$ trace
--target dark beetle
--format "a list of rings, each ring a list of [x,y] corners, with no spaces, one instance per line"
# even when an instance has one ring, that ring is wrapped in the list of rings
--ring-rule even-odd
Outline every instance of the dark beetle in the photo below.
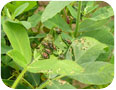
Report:
[[[48,43],[48,44],[50,48],[50,49],[55,50],[56,50],[56,46],[51,42]]]

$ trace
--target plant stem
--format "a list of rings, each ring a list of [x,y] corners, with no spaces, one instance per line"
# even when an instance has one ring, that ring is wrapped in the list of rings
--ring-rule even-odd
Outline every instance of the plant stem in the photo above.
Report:
[[[48,79],[47,81],[37,88],[38,89],[42,89],[48,85],[51,80],[50,80]],[[65,76],[63,75],[56,77],[53,79],[52,80],[56,80],[61,78]]]
[[[25,79],[23,77],[22,80],[26,83],[33,89],[35,88]]]
[[[79,25],[81,12],[82,1],[79,1],[78,4],[78,9],[77,14],[76,27],[74,34],[75,38],[77,36],[79,29]]]
[[[50,80],[47,80],[46,82],[41,85],[37,88],[35,89],[42,89],[48,85]]]
[[[15,76],[13,74],[12,76],[7,79],[9,80]]]
[[[18,77],[13,84],[11,88],[16,88],[17,85],[23,76],[26,71],[27,71],[27,67],[24,68],[24,69]]]

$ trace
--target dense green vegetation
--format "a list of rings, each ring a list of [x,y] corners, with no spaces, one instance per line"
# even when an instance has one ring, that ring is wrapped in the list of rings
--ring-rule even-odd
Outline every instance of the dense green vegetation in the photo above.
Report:
[[[114,76],[114,52],[113,54],[114,46],[114,14],[111,6],[110,6],[104,2],[92,1],[51,1],[47,2],[37,1],[13,1],[5,5],[1,13],[2,14],[1,19],[1,62],[1,71],[2,69],[1,76],[3,81],[8,87],[20,89],[77,89],[81,88],[86,89],[90,89],[88,88],[95,89],[104,88],[109,85],[112,81]]]

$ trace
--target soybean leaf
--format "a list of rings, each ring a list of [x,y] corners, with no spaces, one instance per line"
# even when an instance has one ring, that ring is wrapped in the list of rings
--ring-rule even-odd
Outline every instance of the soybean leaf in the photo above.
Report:
[[[28,18],[28,22],[30,22],[32,27],[34,27],[40,22],[41,18],[41,13],[36,13],[38,14],[35,14]]]
[[[97,20],[101,20],[106,19],[114,15],[114,14],[113,10],[111,6],[105,6],[107,7],[100,8],[96,10],[97,11],[93,13],[91,19],[97,21]]]
[[[71,60],[73,60],[72,53],[72,48],[69,48],[66,53],[66,59]]]
[[[10,87],[14,82],[14,80],[12,80],[2,79],[5,85],[9,86]],[[17,89],[29,89],[31,88],[23,84],[19,83],[16,88]]]
[[[87,1],[86,7],[84,9],[84,15],[85,15],[91,12],[97,8],[98,8],[98,6],[97,4],[96,6],[94,1],[89,1],[88,3]]]
[[[114,45],[114,37],[112,33],[110,32],[108,27],[102,27],[102,28],[95,30],[86,32],[81,35],[82,36],[86,36],[94,38],[103,43],[110,45]]]
[[[102,28],[100,27],[104,25],[108,22],[107,18],[106,20],[102,20],[96,21],[89,19],[84,20],[80,25],[80,29],[79,32],[83,32],[86,31],[84,32],[96,30],[100,28]]]
[[[10,49],[11,51],[12,47],[6,45],[5,37],[4,39],[5,34],[2,29],[1,35],[2,33],[1,38],[1,54],[6,54]]]
[[[24,2],[20,1],[15,1],[17,2],[13,1],[9,3],[7,3],[5,7],[7,7],[11,13],[15,13],[13,12],[20,6],[26,3],[29,3],[28,7],[23,11],[25,12],[31,9],[38,4],[34,1],[22,1]]]
[[[34,62],[28,67],[28,71],[35,73],[40,73],[38,72],[53,74],[68,75],[78,74],[79,73],[83,71],[83,69],[77,64],[73,61],[65,60],[61,60],[63,61],[56,59],[51,60],[53,59],[47,59],[45,60],[39,60]]]
[[[19,70],[19,68],[17,64],[12,60],[11,59],[10,57],[6,55],[2,55],[1,58],[2,63],[7,66],[9,66],[17,70]]]
[[[34,8],[35,6],[36,8],[37,2],[35,1],[22,1],[24,2],[20,1],[16,1],[15,3],[15,7],[16,5],[17,7],[25,3],[29,3],[28,7],[24,10],[25,12],[30,10]]]
[[[42,38],[46,37],[47,34],[45,33],[41,33],[39,34],[35,35],[37,36],[32,36],[28,38]]]
[[[36,73],[34,73],[26,72],[24,76],[24,77],[29,83],[35,87],[37,87],[40,83],[40,78],[41,78],[40,74]]]
[[[64,7],[68,5],[72,2],[70,1],[62,1],[64,2],[58,1],[51,1],[47,6],[45,9],[45,10],[42,15],[41,21],[44,22],[49,19],[56,15],[58,13],[64,8],[66,8]]]
[[[71,28],[70,27],[62,17],[58,14],[52,18],[48,20],[43,23],[47,28],[52,29],[53,27],[57,27],[61,29],[66,32],[71,32]]]
[[[102,52],[96,60],[97,61],[109,61],[111,56],[113,55],[114,46],[110,45],[108,45],[108,49],[107,52],[103,53]]]
[[[21,21],[18,23],[21,23],[26,29],[30,29],[31,27],[31,23],[27,21]]]
[[[80,64],[88,62],[92,62],[96,60],[100,54],[105,52],[105,48],[109,47],[105,44],[100,43],[100,42],[93,38],[89,37],[81,37],[81,38],[74,41],[73,41],[72,45],[73,51],[75,57],[75,61]]]
[[[71,14],[74,18],[77,18],[77,13],[75,9],[70,5],[67,6]]]
[[[1,74],[2,72],[1,77],[3,79],[8,79],[11,75],[11,68],[8,66],[1,64]]]
[[[14,50],[15,50],[22,54],[26,60],[27,64],[29,64],[31,60],[32,54],[31,50],[30,45],[29,39],[25,28],[21,25],[17,23],[9,22],[11,21],[6,21],[3,26],[4,31],[8,37],[11,44]]]
[[[47,89],[76,89],[76,88],[67,82],[63,80],[57,80],[59,81],[54,80],[52,81],[50,81],[48,86],[47,84]]]
[[[13,48],[10,47],[5,45],[1,45],[1,54],[5,54]]]
[[[67,47],[67,46],[63,41],[60,35],[59,35],[55,41],[54,43],[56,46],[56,47],[60,48],[60,49],[65,51]]]
[[[114,64],[114,55],[113,55],[110,60],[110,63]]]
[[[21,5],[17,8],[16,9],[13,14],[13,18],[14,18],[22,13],[23,13],[24,10],[28,7],[29,3],[23,3],[25,4]]]
[[[12,50],[7,53],[12,59],[13,57],[13,59],[19,66],[23,67],[23,68],[27,66],[28,63],[23,55],[19,52],[15,50]]]
[[[67,40],[72,40],[73,38],[69,35],[66,33],[62,32],[61,35],[62,39]]]
[[[107,62],[102,62],[99,61],[95,62],[91,62],[85,63],[81,65],[84,69],[85,68],[84,72],[81,73],[75,76],[71,76],[72,78],[86,84],[97,85],[101,85],[111,83],[113,79],[114,75],[114,68],[113,64],[111,64]]]

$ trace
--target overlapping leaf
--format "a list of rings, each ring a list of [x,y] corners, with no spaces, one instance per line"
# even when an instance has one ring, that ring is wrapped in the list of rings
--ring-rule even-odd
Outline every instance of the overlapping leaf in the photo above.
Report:
[[[71,28],[70,27],[62,17],[58,14],[52,18],[48,20],[43,23],[47,28],[52,29],[53,27],[57,27],[61,29],[66,32],[71,32]]]
[[[40,73],[38,72],[53,74],[67,75],[71,75],[81,73],[83,71],[82,67],[81,67],[77,64],[75,63],[77,62],[66,60],[61,60],[63,61],[55,59],[54,60],[48,59],[46,60],[39,60],[34,62],[28,67],[28,71],[35,73]]]
[[[74,18],[77,18],[77,13],[75,9],[70,5],[67,6],[71,14]]]
[[[52,82],[51,80],[47,86],[47,89],[76,89],[76,88],[67,82],[63,80],[57,80],[59,81],[53,80]]]
[[[56,2],[52,1],[47,5],[47,8],[46,6],[45,10],[42,15],[41,21],[44,22],[49,19],[51,18],[61,11],[63,8],[71,3],[71,1],[61,1],[63,2],[59,1],[54,1]]]
[[[97,8],[98,6],[99,5],[95,5],[95,1],[89,1],[88,3],[87,1],[86,7],[84,9],[84,15],[85,15],[91,12]]]
[[[82,37],[82,38],[75,40],[72,44],[73,51],[75,59],[76,62],[80,64],[84,63],[89,62],[95,61],[100,54],[105,52],[105,50],[103,49],[107,48],[107,45],[101,43],[93,38],[89,37]]]
[[[21,54],[26,60],[26,64],[29,64],[31,60],[32,56],[32,52],[31,51],[29,39],[25,28],[21,25],[17,23],[9,22],[11,21],[7,21],[5,22],[3,27],[4,31],[8,37],[11,44],[14,50],[18,51],[20,54],[21,52]],[[16,62],[18,62],[17,60]]]
[[[24,3],[24,4],[20,6],[14,11],[13,16],[14,17],[15,17],[21,14],[21,12],[22,14],[24,10],[28,7],[29,3]]]
[[[81,21],[80,28],[79,32],[83,32],[86,31],[84,32],[96,30],[100,28],[100,27],[104,25],[108,22],[107,18],[106,20],[102,20],[96,21],[89,19],[85,19],[82,23]]]
[[[88,84],[101,85],[111,83],[113,79],[114,73],[114,66],[112,64],[105,62],[87,62],[89,63],[85,63],[81,65],[81,66],[85,68],[84,72],[83,72],[78,75],[72,77],[72,78],[77,80],[83,83]]]
[[[99,8],[98,11],[97,9],[95,13],[93,13],[91,19],[96,20],[94,21],[106,19],[114,15],[114,14],[113,10],[111,6],[105,6],[107,7]]]
[[[36,13],[38,14],[35,14],[28,18],[28,20],[31,24],[32,27],[34,27],[40,22],[41,18],[41,14],[40,13]]]
[[[112,33],[110,32],[108,27],[102,27],[99,29],[93,30],[83,33],[82,36],[86,36],[94,38],[103,43],[110,45],[114,45],[114,37]]]

